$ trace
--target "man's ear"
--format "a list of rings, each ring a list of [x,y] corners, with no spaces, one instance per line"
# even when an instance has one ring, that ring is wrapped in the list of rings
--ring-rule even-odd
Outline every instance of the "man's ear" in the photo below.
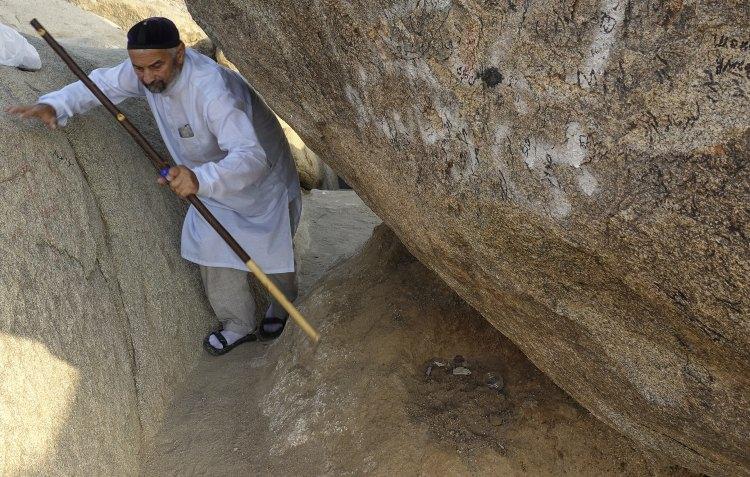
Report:
[[[184,42],[180,42],[180,44],[177,51],[176,57],[178,64],[182,65],[184,61],[185,49],[186,48]]]

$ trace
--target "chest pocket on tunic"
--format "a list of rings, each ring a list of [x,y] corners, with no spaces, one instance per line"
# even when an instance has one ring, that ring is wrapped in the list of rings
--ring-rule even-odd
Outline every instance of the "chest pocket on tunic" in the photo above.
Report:
[[[177,138],[183,153],[191,157],[198,153],[199,145],[199,141],[190,124],[186,123],[185,124],[177,128]]]
[[[179,102],[174,102],[169,105],[168,113],[171,117],[171,124],[173,128],[173,134],[180,149],[179,153],[184,156],[184,159],[193,160],[199,156],[201,152],[201,142],[199,126],[190,121],[190,119]]]

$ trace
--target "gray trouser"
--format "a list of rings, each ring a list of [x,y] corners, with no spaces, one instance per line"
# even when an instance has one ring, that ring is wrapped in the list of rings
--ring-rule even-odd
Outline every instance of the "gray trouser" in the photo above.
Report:
[[[210,303],[218,319],[223,324],[223,329],[244,335],[253,331],[256,327],[255,318],[256,305],[248,279],[248,272],[229,268],[201,266],[200,270],[204,288]],[[290,301],[294,301],[297,297],[298,292],[296,271],[287,273],[269,274],[268,276],[279,288]],[[289,203],[292,237],[294,237],[301,216],[301,198],[298,197]],[[288,314],[278,302],[272,298],[271,305],[267,315],[282,318],[286,318]]]

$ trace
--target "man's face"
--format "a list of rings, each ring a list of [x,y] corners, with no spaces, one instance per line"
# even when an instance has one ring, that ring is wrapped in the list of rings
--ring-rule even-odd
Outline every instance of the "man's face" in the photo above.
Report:
[[[160,49],[132,50],[128,50],[129,55],[134,69],[137,76],[147,89],[153,93],[159,93],[163,92],[179,73],[182,67],[185,52],[183,43],[175,51]]]

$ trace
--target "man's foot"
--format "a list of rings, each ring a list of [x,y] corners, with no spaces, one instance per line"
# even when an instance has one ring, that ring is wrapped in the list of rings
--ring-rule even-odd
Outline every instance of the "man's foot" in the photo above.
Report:
[[[258,333],[261,341],[269,341],[277,338],[283,332],[287,319],[288,318],[269,317],[265,317],[261,322]]]
[[[240,344],[251,341],[255,341],[258,339],[255,333],[251,333],[243,335],[227,330],[223,330],[221,331],[213,332],[206,336],[203,343],[204,347],[208,353],[216,356],[224,354]]]
[[[264,319],[262,320],[258,329],[258,338],[262,341],[270,341],[276,339],[283,332],[288,316],[288,315],[283,318],[276,317],[277,312],[276,308],[272,303],[266,311]],[[281,313],[286,314],[285,310],[281,309]]]

